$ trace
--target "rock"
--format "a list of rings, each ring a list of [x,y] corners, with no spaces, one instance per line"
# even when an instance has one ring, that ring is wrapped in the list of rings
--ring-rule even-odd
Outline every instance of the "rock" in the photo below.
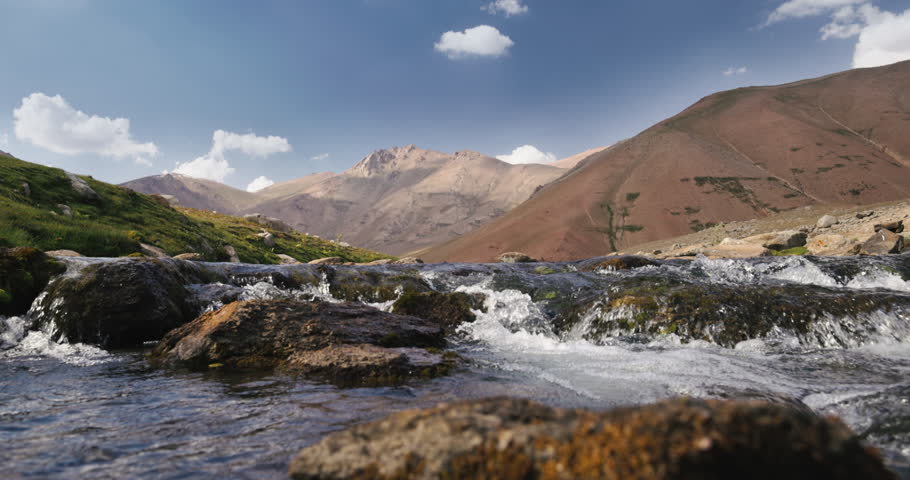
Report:
[[[175,262],[169,259],[130,259],[88,265],[78,276],[61,276],[50,283],[34,314],[38,327],[51,327],[56,332],[55,339],[65,338],[71,343],[86,343],[108,348],[124,348],[141,346],[143,342],[158,340],[167,332],[193,319],[197,313],[189,302],[185,285],[203,282],[199,269],[188,262]]]
[[[234,247],[230,245],[225,245],[223,248],[224,252],[229,256],[229,263],[240,263],[240,260],[238,256]]]
[[[421,259],[416,257],[411,256],[407,256],[398,259],[391,262],[391,264],[422,264],[425,262]]]
[[[160,205],[165,207],[172,208],[172,201],[177,198],[171,195],[153,194],[148,196],[154,201]]]
[[[849,240],[845,236],[834,234],[821,234],[809,238],[806,245],[808,252],[812,255],[842,256],[855,254],[858,246],[857,243]]]
[[[277,254],[277,256],[281,265],[292,265],[301,264],[301,262],[294,258],[288,255],[284,254]]]
[[[773,232],[751,236],[743,239],[744,242],[760,245],[771,250],[786,250],[792,248],[804,246],[807,240],[807,234],[804,232],[793,230],[783,231]]]
[[[203,255],[196,253],[184,253],[175,256],[172,258],[188,261],[203,261],[204,259]]]
[[[874,225],[874,231],[878,232],[882,230],[887,230],[893,233],[902,233],[904,230],[903,220],[899,221],[885,224],[880,224]]]
[[[278,368],[293,370],[342,384],[368,384],[395,383],[429,368],[428,374],[443,373],[444,361],[440,355],[431,357],[411,349],[439,348],[445,346],[444,331],[440,326],[424,319],[387,313],[365,305],[314,301],[308,302],[284,299],[234,302],[216,311],[205,313],[194,321],[167,334],[149,356],[154,364],[204,370],[208,365],[217,363],[229,368]]]
[[[889,480],[895,479],[874,450],[869,448],[842,422],[778,404],[755,401],[736,401],[677,399],[644,406],[620,408],[605,412],[553,408],[524,399],[495,398],[440,405],[429,409],[405,411],[371,423],[359,425],[329,435],[321,441],[302,450],[291,463],[289,473],[293,479],[476,479],[534,479],[715,480],[735,478],[794,480],[807,478]]]
[[[38,250],[26,247],[10,248],[0,248],[0,315],[7,316],[24,314],[53,277],[65,271],[66,267],[61,263]]]
[[[31,197],[31,192],[30,185],[26,182],[22,182],[20,186],[22,194],[27,197]]]
[[[860,212],[856,213],[855,218],[858,219],[864,219],[870,217],[874,215],[874,211],[866,211],[864,212]]]
[[[260,238],[265,246],[270,248],[275,246],[276,242],[275,237],[272,233],[266,232],[265,231],[256,235]]]
[[[158,247],[150,245],[144,243],[140,243],[141,253],[146,256],[156,258],[165,258],[169,256],[164,250]]]
[[[385,265],[393,263],[393,259],[378,259],[380,260],[370,261],[372,262],[363,263],[362,265],[372,266]]]
[[[448,328],[453,329],[463,323],[476,321],[476,316],[472,310],[483,310],[483,299],[461,292],[445,293],[432,291],[430,292],[419,292],[404,293],[392,306],[393,313],[418,317]]]
[[[70,172],[65,172],[66,175],[70,182],[71,186],[83,199],[93,202],[101,201],[100,195],[90,187],[86,181],[80,177]]]
[[[383,274],[373,269],[353,268],[322,266],[322,271],[329,285],[330,293],[336,298],[352,301],[365,302],[387,302],[396,300],[403,294],[419,292],[428,292],[432,290],[426,280],[418,273],[398,272],[394,274]]]
[[[529,256],[523,253],[519,252],[507,252],[503,253],[496,257],[496,261],[499,263],[527,263],[536,262],[536,260]]]
[[[879,230],[862,244],[860,250],[860,254],[867,255],[881,255],[899,253],[903,246],[903,237],[885,228]]]
[[[613,270],[617,271],[624,270],[629,270],[649,266],[655,266],[659,264],[645,257],[629,255],[623,255],[624,256],[602,257],[594,258],[582,261],[578,265],[578,271],[591,272],[599,270]]]
[[[345,263],[345,260],[339,257],[326,257],[324,258],[316,259],[308,262],[308,264],[317,265],[341,265]]]
[[[766,256],[772,255],[770,250],[762,246],[743,241],[730,238],[725,238],[720,244],[713,246],[704,248],[701,252],[703,255],[714,258],[748,258]]]
[[[49,256],[62,257],[84,257],[84,255],[72,250],[68,250],[62,249],[64,250],[56,250],[44,252]]]
[[[73,217],[73,213],[71,208],[67,205],[63,204],[57,204],[57,207],[60,211],[62,215],[66,217],[71,218]]]
[[[838,223],[839,223],[838,219],[829,215],[825,215],[820,218],[816,224],[816,228],[828,228]]]
[[[284,233],[293,233],[295,230],[291,226],[279,219],[273,217],[269,217],[258,213],[243,215],[244,219],[257,223],[270,229]]]

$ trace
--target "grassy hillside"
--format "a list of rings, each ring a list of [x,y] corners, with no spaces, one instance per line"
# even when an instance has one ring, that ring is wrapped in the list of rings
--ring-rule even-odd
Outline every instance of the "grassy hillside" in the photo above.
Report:
[[[160,247],[171,255],[190,252],[200,253],[209,261],[228,261],[223,247],[228,244],[234,247],[241,261],[252,263],[278,263],[277,254],[284,253],[304,262],[318,258],[336,256],[356,263],[389,257],[369,250],[340,246],[328,241],[297,233],[289,234],[268,230],[276,236],[276,247],[267,248],[256,235],[264,227],[243,219],[201,210],[170,207],[151,196],[94,180],[90,177],[81,177],[101,196],[100,200],[87,199],[74,189],[63,170],[36,165],[0,153],[0,247],[29,246],[44,250],[71,249],[88,256],[122,256],[140,252],[140,242]],[[61,204],[72,208],[72,219],[62,214]],[[23,183],[28,183],[30,192],[26,194]]]

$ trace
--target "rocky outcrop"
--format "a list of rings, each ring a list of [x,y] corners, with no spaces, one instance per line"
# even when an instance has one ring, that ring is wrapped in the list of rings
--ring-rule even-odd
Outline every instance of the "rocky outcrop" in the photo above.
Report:
[[[284,233],[293,233],[295,230],[289,225],[282,220],[257,213],[245,215],[242,217],[247,220],[261,225],[267,228]]]
[[[66,171],[65,173],[70,182],[71,186],[75,192],[81,196],[84,200],[92,202],[101,202],[101,196],[89,186],[85,180],[74,174]]]
[[[42,252],[32,248],[21,247],[9,249],[0,248],[0,314],[5,316],[18,315],[25,313],[44,288],[53,277],[65,271],[65,266]]]
[[[52,326],[57,338],[64,338],[73,343],[86,343],[108,348],[123,348],[141,346],[144,342],[158,340],[169,331],[195,318],[195,307],[189,303],[185,285],[202,281],[202,273],[192,264],[165,259],[130,259],[89,265],[77,276],[61,276],[49,284],[34,313],[38,326]]]
[[[858,248],[857,243],[852,241],[841,235],[833,234],[822,234],[811,237],[808,241],[806,246],[809,253],[813,255],[838,255],[838,256],[855,254]]]
[[[667,480],[685,479],[716,480],[735,478],[793,480],[810,478],[887,480],[895,479],[874,451],[864,446],[860,439],[841,422],[782,405],[762,402],[705,401],[680,399],[645,406],[622,408],[602,413],[554,408],[526,400],[501,398],[440,405],[431,409],[401,412],[384,419],[333,434],[300,452],[289,468],[293,479],[477,479],[582,479]]]
[[[445,373],[450,363],[440,353],[425,350],[445,347],[444,330],[433,322],[415,317],[390,314],[365,305],[287,300],[257,300],[232,303],[216,311],[205,313],[194,321],[167,334],[150,355],[153,362],[160,365],[198,369],[216,364],[231,368],[281,368],[345,385],[397,383],[415,375],[433,376]]]
[[[501,263],[527,263],[536,262],[536,260],[526,254],[519,252],[507,252],[503,253],[496,257],[496,262]]]
[[[881,228],[861,245],[860,249],[860,253],[866,255],[881,255],[899,253],[903,246],[904,238],[888,229]]]

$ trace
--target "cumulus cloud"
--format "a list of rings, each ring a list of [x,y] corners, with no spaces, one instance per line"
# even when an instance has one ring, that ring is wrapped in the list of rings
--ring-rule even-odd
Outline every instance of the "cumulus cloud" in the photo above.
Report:
[[[139,163],[151,163],[147,158],[157,155],[158,149],[154,143],[139,143],[133,140],[130,133],[130,120],[125,118],[113,118],[89,115],[72,107],[61,95],[51,97],[39,92],[23,98],[21,106],[13,111],[15,137],[22,141],[28,142],[56,153],[71,155],[90,153],[118,158],[132,157]]]
[[[311,160],[315,161],[319,161],[324,160],[329,158],[329,153],[324,153],[311,157]]]
[[[748,69],[745,65],[740,67],[731,67],[724,71],[723,75],[728,77],[742,75],[748,73]]]
[[[522,4],[520,0],[496,0],[480,8],[492,14],[502,13],[507,17],[524,14],[528,12],[528,7]]]
[[[253,193],[259,191],[275,184],[274,181],[264,176],[260,176],[255,179],[247,186],[246,191]]]
[[[497,28],[487,25],[480,25],[461,32],[451,31],[445,32],[434,46],[437,51],[444,53],[451,59],[455,59],[471,57],[498,57],[506,54],[514,43],[509,37],[504,35]]]
[[[536,147],[532,145],[525,145],[514,149],[511,154],[499,155],[495,158],[511,164],[525,164],[538,163],[542,164],[551,163],[558,159],[553,153],[546,153],[540,150]]]
[[[287,139],[275,136],[261,137],[253,133],[241,134],[220,130],[216,130],[213,134],[212,147],[208,153],[191,161],[177,164],[174,173],[221,182],[235,171],[225,156],[228,151],[239,151],[248,155],[259,157],[265,157],[277,153],[289,152],[292,148]]]
[[[789,19],[823,15],[830,16],[830,21],[820,29],[822,39],[845,39],[857,37],[852,63],[855,68],[880,66],[910,59],[910,8],[900,13],[884,11],[873,5],[867,0],[790,0],[779,7],[770,15],[765,24],[766,25]]]

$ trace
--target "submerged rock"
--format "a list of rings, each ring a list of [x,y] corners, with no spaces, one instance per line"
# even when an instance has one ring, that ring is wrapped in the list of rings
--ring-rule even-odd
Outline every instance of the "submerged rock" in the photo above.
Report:
[[[149,356],[153,363],[166,366],[201,369],[217,363],[230,368],[279,368],[298,372],[341,384],[394,384],[415,375],[434,376],[446,372],[449,362],[439,354],[431,354],[422,349],[445,347],[444,332],[440,325],[424,319],[387,313],[365,305],[287,300],[258,300],[232,303],[216,311],[206,313],[195,320],[167,334]]]
[[[24,314],[48,283],[52,277],[66,271],[65,266],[47,255],[36,249],[26,247],[10,248],[0,248],[0,315],[7,316]]]
[[[736,478],[793,480],[811,478],[888,480],[897,478],[883,466],[882,459],[841,422],[819,417],[809,412],[763,402],[706,401],[679,399],[644,406],[622,408],[602,413],[554,408],[526,400],[501,398],[440,405],[431,409],[400,412],[389,417],[333,434],[300,452],[289,468],[293,479],[477,479],[536,479],[716,480]]]

